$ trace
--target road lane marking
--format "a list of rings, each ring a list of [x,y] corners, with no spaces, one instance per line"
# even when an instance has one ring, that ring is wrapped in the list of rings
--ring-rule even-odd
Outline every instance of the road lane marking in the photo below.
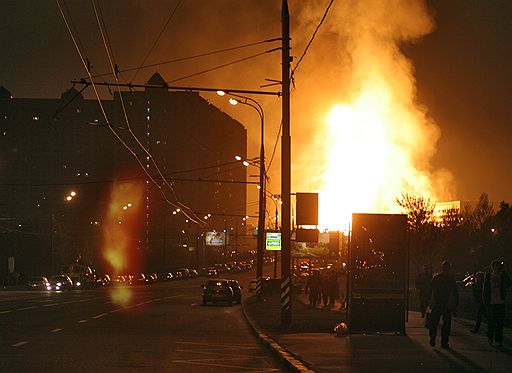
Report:
[[[28,341],[23,341],[19,342],[15,344],[11,345],[14,347],[19,347],[29,343]]]
[[[134,306],[141,306],[145,304],[145,302],[140,302],[142,303],[138,303]]]
[[[83,320],[79,320],[78,323],[85,323],[89,321],[85,319]]]
[[[113,313],[118,312],[122,310],[122,308],[117,308],[119,309],[115,309],[108,312]]]
[[[60,304],[56,303],[52,303],[54,304],[48,304],[41,306],[44,307],[50,307],[57,306]]]
[[[1,311],[0,314],[4,314],[12,312],[12,310],[8,310],[4,311]]]
[[[277,371],[273,368],[269,368],[262,370],[262,368],[254,367],[250,367],[239,365],[234,365],[215,363],[215,361],[223,361],[226,359],[198,359],[196,360],[172,360],[173,363],[189,364],[196,365],[216,367],[232,368],[240,369],[243,371],[260,371],[258,372],[267,371]],[[234,359],[227,359],[230,360],[237,360],[236,358]]]
[[[27,310],[31,309],[38,308],[37,306],[31,306],[22,308],[15,309],[18,311]]]
[[[53,333],[54,333],[62,331],[62,329],[60,328],[56,328],[50,331]]]
[[[105,316],[109,314],[107,313],[101,313],[103,314],[99,314],[97,315],[92,317],[93,319],[97,319]]]

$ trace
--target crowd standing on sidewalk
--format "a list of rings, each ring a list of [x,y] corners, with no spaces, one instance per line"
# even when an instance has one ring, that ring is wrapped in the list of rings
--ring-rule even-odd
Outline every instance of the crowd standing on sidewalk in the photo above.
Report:
[[[331,269],[327,269],[323,270],[313,270],[307,280],[305,291],[308,295],[309,303],[311,307],[323,306],[324,308],[329,307],[333,307],[337,300],[340,302],[343,308],[345,303],[346,283],[347,274],[343,271],[339,271]]]
[[[478,333],[484,316],[487,322],[487,333],[488,341],[491,346],[503,347],[503,333],[506,310],[506,301],[507,289],[512,285],[512,281],[505,270],[503,261],[495,259],[491,263],[491,271],[487,273],[479,272],[472,275],[472,292],[477,310],[475,327],[469,331],[473,333]],[[439,322],[442,317],[441,338],[441,348],[450,349],[449,342],[452,316],[456,316],[459,300],[457,284],[450,272],[451,264],[444,260],[441,273],[435,275],[431,280],[429,298],[426,317],[426,326],[429,330],[429,341],[431,346],[435,347]],[[423,318],[424,314],[420,289],[424,289],[423,278],[417,276],[416,286],[420,299],[420,306]]]

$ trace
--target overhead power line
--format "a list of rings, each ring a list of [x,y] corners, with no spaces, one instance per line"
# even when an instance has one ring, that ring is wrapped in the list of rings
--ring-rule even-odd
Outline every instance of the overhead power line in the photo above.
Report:
[[[275,41],[280,41],[280,38],[274,38],[265,40],[232,47],[226,48],[219,50],[197,54],[195,55],[173,59],[156,63],[144,65],[138,67],[130,68],[119,70],[121,72],[127,72],[159,66],[173,63],[182,62],[198,58],[205,57],[221,53],[242,49],[249,47],[267,43]],[[112,75],[110,71],[109,73],[105,73],[94,75],[91,78],[95,78]],[[84,79],[90,79],[88,77]]]
[[[147,53],[139,67],[137,68],[135,73],[130,82],[133,82],[136,77],[138,73],[144,65],[154,48],[155,48],[157,44],[170,22],[173,18],[177,10],[183,1],[179,0],[170,14],[168,18],[161,31],[155,40],[153,44]]]
[[[319,29],[323,23],[334,1],[335,0],[331,0],[327,7],[321,20],[315,30],[311,38],[303,52],[297,63],[293,69],[290,76],[290,79],[293,80],[294,74],[306,54],[314,39]]]

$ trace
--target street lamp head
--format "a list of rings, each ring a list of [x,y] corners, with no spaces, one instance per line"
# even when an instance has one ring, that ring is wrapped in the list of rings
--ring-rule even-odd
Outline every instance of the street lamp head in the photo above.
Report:
[[[242,160],[242,157],[238,155],[237,156],[236,154],[235,159],[238,161]]]
[[[233,105],[237,105],[239,101],[233,98],[230,98],[229,101],[230,104]]]
[[[219,89],[216,93],[220,96],[224,96],[226,93],[224,91],[220,90]]]

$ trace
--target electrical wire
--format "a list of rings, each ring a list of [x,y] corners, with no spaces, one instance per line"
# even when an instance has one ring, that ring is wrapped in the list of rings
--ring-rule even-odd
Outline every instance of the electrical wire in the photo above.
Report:
[[[266,173],[268,173],[271,167],[276,151],[277,145],[279,141],[279,137],[281,133],[282,127],[282,121],[281,123],[278,132],[277,137],[276,135],[276,140],[274,144],[272,155],[270,159],[269,163],[267,167]]]
[[[136,69],[135,73],[130,81],[130,83],[132,83],[141,69],[143,67],[149,56],[156,46],[168,25],[174,16],[178,8],[181,4],[183,0],[179,0],[176,4],[173,10],[170,14],[166,22],[161,31],[155,40],[153,44],[147,53],[139,67]]]
[[[165,82],[168,84],[183,80],[210,72],[238,63],[245,61],[276,51],[281,50],[281,48],[275,48],[270,50],[269,50],[249,56],[223,64],[192,74],[175,79]]]
[[[219,50],[208,52],[203,53],[194,55],[165,61],[127,69],[119,70],[121,72],[127,72],[154,67],[172,63],[188,61],[189,60],[199,58],[213,55],[230,51],[242,49],[253,46],[275,41],[282,40],[279,38],[274,38],[265,40],[232,47],[226,48]],[[108,73],[104,73],[95,75],[92,77],[95,78],[106,76],[108,76],[112,73]]]
[[[185,211],[181,210],[181,208],[194,212],[191,208],[180,202],[178,200],[172,185],[166,180],[151,154],[144,146],[133,132],[131,128],[124,101],[120,87],[115,64],[108,45],[106,36],[101,23],[95,1],[91,0],[93,5],[94,10],[99,29],[108,58],[117,86],[123,112],[128,131],[152,162],[160,177],[160,180],[166,184],[172,192],[176,204],[169,200],[161,186],[149,173],[140,160],[136,157],[139,163],[152,182],[159,188],[164,198],[164,200],[176,208],[179,208],[187,218],[198,224],[204,223],[196,216],[197,220],[188,215]],[[128,148],[128,146],[118,135],[110,125],[109,127],[111,130],[122,143]],[[134,155],[136,154],[132,151]]]
[[[303,52],[297,63],[293,69],[290,76],[290,79],[293,80],[293,77],[296,71],[311,45],[319,29],[323,23],[334,1],[335,0],[331,0],[327,7],[321,20],[317,26],[311,38]]]
[[[93,79],[88,65],[85,60],[78,44],[60,4],[59,0],[55,0],[65,24],[68,31],[82,63],[89,77],[98,102],[103,116],[109,128],[118,139],[122,143],[123,143],[128,150],[132,154],[149,178],[156,184],[156,182],[149,173],[144,166],[140,161],[135,153],[127,145],[112,128],[104,107],[102,103],[100,98],[99,93]],[[167,199],[165,195],[164,196],[165,199],[172,204],[172,202]]]

